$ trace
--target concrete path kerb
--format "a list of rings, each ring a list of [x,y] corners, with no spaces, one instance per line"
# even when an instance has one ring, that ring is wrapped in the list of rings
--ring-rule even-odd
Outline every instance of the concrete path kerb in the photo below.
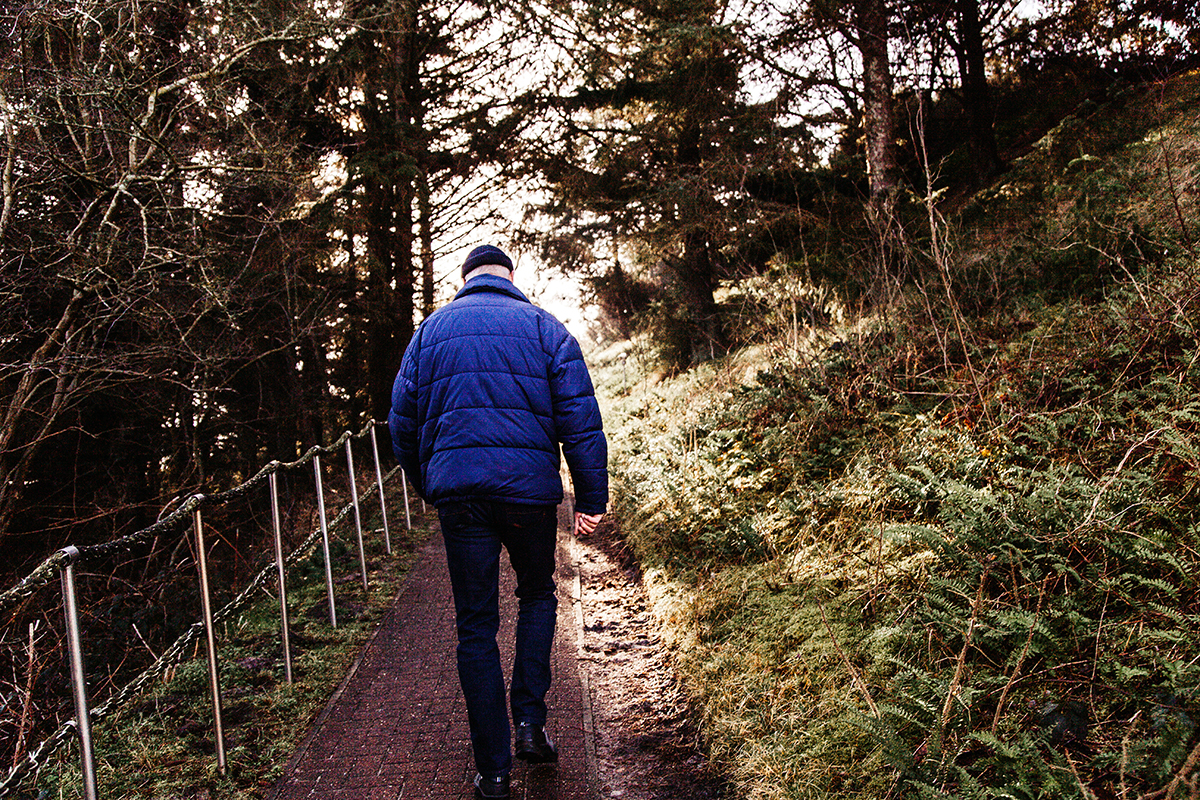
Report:
[[[393,607],[291,761],[270,796],[274,800],[342,800],[453,799],[473,797],[474,768],[463,699],[456,668],[453,606],[441,534],[436,529],[421,551]],[[563,504],[560,510],[557,580],[559,602],[558,623],[553,658],[553,682],[547,701],[551,715],[546,729],[559,745],[560,759],[556,766],[529,766],[516,760],[512,777],[512,797],[522,800],[595,800],[599,795],[589,694],[577,658],[581,621],[577,562]],[[512,662],[516,608],[511,569],[502,555],[500,650],[507,675]]]

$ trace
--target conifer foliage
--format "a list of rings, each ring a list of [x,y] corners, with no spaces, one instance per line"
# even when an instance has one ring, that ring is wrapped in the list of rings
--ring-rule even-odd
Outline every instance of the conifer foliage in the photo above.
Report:
[[[523,201],[529,211],[512,244],[580,277],[626,356],[614,392],[623,398],[617,509],[646,563],[692,603],[676,613],[688,635],[680,666],[710,731],[741,722],[740,736],[714,736],[713,754],[753,797],[802,796],[811,772],[781,770],[768,743],[786,739],[808,764],[845,763],[829,791],[915,797],[1180,797],[1197,786],[1197,469],[1197,198],[1194,69],[1200,49],[1194,2],[813,0],[789,5],[755,0],[366,1],[41,0],[0,5],[0,360],[0,543],[11,569],[69,541],[83,545],[146,527],[174,497],[236,485],[251,470],[386,412],[391,381],[413,329],[458,280],[458,252]],[[769,367],[751,381],[731,377],[665,422],[649,374],[692,380],[741,343],[769,353]],[[635,404],[629,366],[650,367]],[[748,696],[775,710],[745,722]],[[844,692],[812,693],[842,675]],[[781,785],[763,789],[753,776],[779,775]],[[813,575],[823,550],[839,556]],[[747,683],[721,697],[729,675]]]
[[[0,536],[13,551],[12,568],[69,540],[82,544],[146,526],[175,494],[225,487],[270,458],[288,459],[340,428],[386,414],[391,382],[413,326],[436,302],[435,250],[457,248],[459,239],[494,212],[503,191],[504,141],[506,82],[530,51],[516,47],[526,7],[488,4],[256,3],[61,2],[4,5],[0,20],[13,41],[0,57],[0,152],[4,199],[0,217],[0,385]]]
[[[582,269],[596,281],[592,286],[620,285],[625,263],[638,264],[638,272],[652,274],[661,291],[656,321],[665,357],[675,367],[702,361],[723,350],[728,339],[718,313],[715,294],[721,282],[741,270],[741,251],[782,213],[778,205],[757,200],[747,186],[795,161],[775,117],[774,98],[749,99],[740,78],[747,62],[743,25],[724,3],[618,1],[585,5],[574,21],[581,33],[575,85],[556,100],[562,115],[550,145],[534,154],[533,162],[549,184],[553,200],[540,210],[557,223],[542,242],[546,259]]]

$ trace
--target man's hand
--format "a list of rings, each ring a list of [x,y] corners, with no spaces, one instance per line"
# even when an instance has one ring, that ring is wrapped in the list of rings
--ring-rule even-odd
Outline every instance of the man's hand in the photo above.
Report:
[[[575,512],[575,528],[574,532],[576,536],[583,534],[589,534],[593,532],[600,522],[604,515],[603,514],[591,515]]]

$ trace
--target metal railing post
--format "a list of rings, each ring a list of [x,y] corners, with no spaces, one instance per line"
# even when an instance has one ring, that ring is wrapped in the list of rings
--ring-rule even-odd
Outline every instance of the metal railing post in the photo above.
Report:
[[[286,585],[286,573],[283,552],[281,522],[278,499],[277,474],[273,472],[269,474],[269,482],[274,538],[274,546],[281,620],[281,638],[286,682],[292,685],[293,679]]]
[[[406,530],[411,531],[411,518],[408,493],[408,484],[407,477],[403,469],[401,472],[401,480],[403,489],[404,499]]]
[[[194,528],[201,588],[201,595],[208,659],[208,666],[214,721],[214,729],[218,772],[223,776],[226,772],[226,760],[221,693],[214,626],[213,619],[206,549],[204,540],[201,510],[197,507],[194,511]]]
[[[348,480],[351,493],[351,499],[354,512],[362,585],[365,594],[369,591],[367,570],[359,504],[356,477],[352,449],[352,437],[347,436],[345,447],[348,471]]]
[[[74,545],[61,550],[64,556],[60,574],[64,606],[64,615],[67,627],[70,662],[76,717],[76,726],[80,745],[81,769],[86,800],[97,800],[98,795],[94,754],[91,733],[91,723],[82,650],[82,642],[79,623],[73,564],[80,554]]]
[[[331,626],[337,628],[337,622],[331,564],[329,539],[323,490],[323,485],[319,458],[319,454],[313,456],[316,489],[318,502],[319,518],[322,535],[325,566],[325,575]]]
[[[376,433],[376,423],[373,419],[370,429],[370,436],[374,461],[375,471],[381,509],[381,514],[385,539],[385,548],[388,555],[392,555],[392,551],[386,505],[384,486],[378,449]]]

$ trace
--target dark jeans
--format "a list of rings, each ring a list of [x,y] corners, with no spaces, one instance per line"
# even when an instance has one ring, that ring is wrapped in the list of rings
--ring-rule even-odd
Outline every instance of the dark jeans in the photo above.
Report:
[[[554,580],[557,515],[555,506],[533,506],[484,501],[462,501],[438,508],[456,609],[458,643],[457,650],[458,671],[467,706],[472,743],[477,770],[487,778],[510,773],[512,763],[509,718],[505,708],[504,681],[496,638],[499,626],[499,558],[501,546],[506,549],[517,579],[516,595],[519,599],[515,654],[510,695],[512,722],[546,723],[547,713],[544,698],[551,684],[550,659],[555,629],[557,601]]]

